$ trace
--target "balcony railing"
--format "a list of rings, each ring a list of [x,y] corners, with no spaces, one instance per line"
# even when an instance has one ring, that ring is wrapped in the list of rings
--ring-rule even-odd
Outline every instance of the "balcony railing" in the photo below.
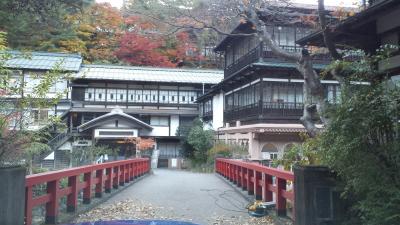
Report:
[[[296,103],[286,102],[282,103],[278,102],[260,102],[245,106],[237,107],[233,109],[224,111],[224,115],[225,121],[229,122],[230,121],[241,120],[252,117],[261,117],[265,119],[299,119],[303,114],[303,103]]]
[[[251,50],[246,54],[236,60],[235,61],[234,63],[225,68],[225,77],[227,77],[233,74],[238,71],[239,71],[246,66],[259,60],[262,53],[262,43],[255,48]]]
[[[228,77],[244,68],[245,67],[262,59],[265,61],[271,61],[288,62],[283,59],[276,56],[267,46],[262,43],[261,42],[258,46],[251,50],[246,54],[238,58],[234,63],[230,65],[225,68],[225,77]],[[322,54],[312,54],[313,61],[317,64],[327,64],[332,60],[329,54],[320,53]],[[285,51],[293,53],[299,53],[302,49],[301,47],[280,45],[280,48],[284,49]]]

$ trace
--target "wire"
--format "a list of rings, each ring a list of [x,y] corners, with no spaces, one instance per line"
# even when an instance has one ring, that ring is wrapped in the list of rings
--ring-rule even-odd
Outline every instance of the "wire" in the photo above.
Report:
[[[248,213],[244,208],[237,205],[230,200],[225,197],[221,197],[227,194],[227,192],[234,192],[230,190],[221,191],[223,190],[213,189],[200,189],[200,191],[208,192],[207,193],[208,195],[214,199],[214,204],[218,207],[226,211],[236,212],[243,213]],[[216,191],[221,192],[217,195],[221,198],[228,201],[230,204],[231,205],[240,210],[231,209],[221,206],[218,202],[220,199],[212,194],[213,191]],[[236,200],[239,202],[239,200],[235,199]]]

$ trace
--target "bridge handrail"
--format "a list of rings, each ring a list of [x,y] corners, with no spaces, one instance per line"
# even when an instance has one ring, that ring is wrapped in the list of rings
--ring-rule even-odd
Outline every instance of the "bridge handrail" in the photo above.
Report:
[[[294,174],[291,172],[273,168],[260,165],[256,163],[233,159],[217,158],[215,164],[215,171],[237,185],[238,187],[242,187],[243,190],[247,190],[250,195],[254,194],[257,200],[262,200],[265,202],[273,202],[273,193],[275,193],[276,210],[278,215],[286,215],[286,208],[287,200],[291,200],[293,207],[293,213],[294,211],[294,194],[293,190],[287,190],[287,185],[288,181],[293,182],[294,180]],[[275,177],[275,182],[273,182],[273,177]]]
[[[83,189],[83,204],[89,204],[92,196],[92,188],[95,184],[95,197],[101,197],[103,192],[110,193],[112,188],[116,189],[124,184],[134,180],[134,178],[145,174],[150,171],[149,159],[145,158],[140,158],[136,159],[131,159],[78,167],[62,170],[26,176],[25,219],[25,225],[32,225],[32,209],[36,206],[46,204],[46,215],[45,219],[46,224],[55,224],[57,221],[57,216],[59,212],[59,201],[62,197],[67,196],[67,212],[76,212],[78,204],[78,193]],[[46,191],[48,193],[38,196],[33,197],[33,191],[34,185],[47,184]],[[64,188],[60,188],[60,180],[64,178],[68,178],[68,186]],[[83,182],[78,178],[83,174]]]

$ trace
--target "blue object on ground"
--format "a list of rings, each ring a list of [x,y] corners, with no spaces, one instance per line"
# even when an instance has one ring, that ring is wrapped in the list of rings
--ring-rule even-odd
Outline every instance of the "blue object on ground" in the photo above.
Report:
[[[194,223],[178,221],[162,220],[118,220],[116,221],[103,221],[89,222],[85,222],[73,224],[65,224],[68,225],[199,225]]]

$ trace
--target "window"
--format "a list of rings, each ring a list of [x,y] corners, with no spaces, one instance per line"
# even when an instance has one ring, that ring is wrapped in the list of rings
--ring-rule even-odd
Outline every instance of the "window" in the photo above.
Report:
[[[178,92],[176,91],[169,91],[169,103],[178,103]]]
[[[268,143],[264,145],[261,152],[264,159],[271,159],[269,160],[277,159],[278,157],[278,151],[277,147],[273,144],[272,143]]]
[[[32,110],[31,113],[31,117],[34,125],[41,125],[48,121],[48,110]]]
[[[86,88],[85,91],[85,101],[92,101],[94,100],[94,96],[95,90],[94,88]]]
[[[108,96],[107,100],[108,102],[112,102],[116,101],[117,90],[115,89],[108,89],[107,92],[108,92]]]
[[[165,90],[161,91],[160,92],[160,97],[161,95],[160,103],[168,103],[168,91],[163,91]]]
[[[103,102],[107,99],[105,99],[106,97],[106,89],[96,89],[95,92],[96,93],[95,97],[95,101],[98,101]]]
[[[117,91],[116,89],[117,96],[116,94],[117,100],[116,98],[117,102],[125,102],[126,100],[126,90],[122,89],[118,89]]]
[[[157,116],[151,116],[150,123],[151,125],[158,126],[168,126],[169,124],[169,117]]]

